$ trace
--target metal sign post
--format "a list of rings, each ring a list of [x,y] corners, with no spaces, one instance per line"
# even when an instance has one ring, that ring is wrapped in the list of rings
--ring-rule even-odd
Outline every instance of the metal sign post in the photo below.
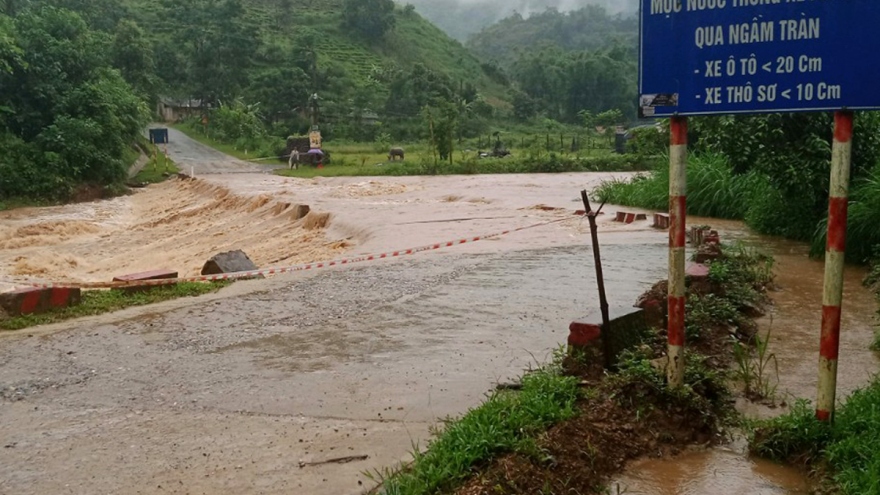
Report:
[[[816,1],[790,0],[641,0],[640,25],[639,116],[671,118],[670,179],[669,353],[669,385],[681,386],[684,369],[684,241],[686,201],[687,116],[830,111],[836,111],[822,328],[817,418],[828,422],[833,416],[839,347],[844,256],[853,120],[852,110],[880,110],[880,65],[871,58],[880,51],[880,3],[876,0]]]
[[[841,111],[835,114],[834,143],[833,141],[828,225],[820,350],[819,383],[816,415],[819,420],[827,422],[832,420],[835,404],[841,322],[841,308],[843,293],[845,253],[847,228],[848,196],[850,180],[853,125],[853,113]]]
[[[667,367],[668,383],[673,387],[680,387],[684,386],[685,356],[684,352],[685,340],[685,320],[686,290],[685,273],[686,251],[687,143],[687,117],[672,117],[670,125],[670,187],[669,210],[670,219],[669,242],[668,318],[668,363]]]

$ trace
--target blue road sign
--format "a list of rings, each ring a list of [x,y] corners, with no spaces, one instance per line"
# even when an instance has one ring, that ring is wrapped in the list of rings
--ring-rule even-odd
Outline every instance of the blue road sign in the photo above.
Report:
[[[696,115],[856,109],[880,109],[880,0],[641,0],[640,87],[640,114],[645,117],[679,115]]]

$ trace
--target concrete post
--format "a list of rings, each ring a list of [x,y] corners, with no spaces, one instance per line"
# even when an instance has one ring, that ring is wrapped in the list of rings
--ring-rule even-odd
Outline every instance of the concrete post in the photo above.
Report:
[[[672,117],[670,127],[671,134],[670,149],[670,199],[669,206],[670,216],[669,249],[668,340],[668,382],[671,387],[678,388],[684,385],[685,358],[684,354],[685,336],[685,306],[686,302],[685,283],[686,212],[687,180],[687,133],[688,129],[686,117]]]
[[[831,175],[823,305],[820,347],[819,380],[816,417],[821,421],[828,422],[832,420],[835,406],[841,320],[841,306],[843,295],[844,270],[847,224],[849,186],[850,182],[853,124],[853,113],[846,111],[835,112],[834,139],[832,153]]]

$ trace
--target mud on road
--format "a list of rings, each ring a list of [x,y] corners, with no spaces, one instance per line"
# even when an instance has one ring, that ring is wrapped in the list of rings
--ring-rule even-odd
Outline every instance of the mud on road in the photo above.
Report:
[[[585,226],[574,219],[552,226],[419,257],[340,270],[237,283],[219,293],[195,300],[179,300],[29,331],[0,335],[0,493],[38,494],[55,493],[259,493],[356,494],[372,487],[364,471],[385,468],[405,459],[414,442],[423,445],[439,418],[459,414],[479,403],[492,386],[546,360],[566,337],[569,322],[595,305],[594,281],[587,251]],[[0,216],[0,273],[5,277],[92,281],[151,268],[174,268],[187,275],[196,272],[208,256],[227,249],[244,249],[261,265],[324,260],[342,255],[405,248],[572,216],[579,190],[609,176],[605,173],[537,176],[295,180],[254,173],[205,175],[195,182],[173,180],[115,200],[53,208],[16,210]],[[629,302],[665,271],[665,236],[642,225],[622,226],[603,219],[604,242],[616,246],[606,255],[610,296]],[[325,219],[311,228],[286,213],[295,204],[307,204]],[[236,167],[235,162],[223,157],[222,166]]]
[[[365,471],[385,468],[406,459],[414,442],[422,446],[440,417],[459,414],[480,403],[488,390],[545,361],[566,340],[569,321],[598,307],[586,224],[574,218],[554,225],[396,261],[237,283],[215,294],[0,336],[0,494],[238,493],[361,494],[373,486]],[[446,177],[291,179],[264,174],[265,169],[207,151],[172,131],[169,153],[183,167],[196,167],[197,182],[171,181],[111,201],[0,213],[0,278],[100,281],[125,272],[167,267],[192,275],[215,252],[242,248],[260,265],[291,264],[413,247],[569,217],[580,205],[577,193],[617,174],[581,174]],[[629,304],[666,272],[668,235],[644,224],[614,224],[609,215],[599,220],[611,304]],[[814,342],[814,319],[798,302],[778,334],[783,341]],[[783,384],[801,395],[801,368],[814,343],[780,354],[780,361],[801,359],[783,369]],[[872,319],[844,307],[853,347],[870,338]],[[305,203],[323,220],[309,223],[290,217],[290,207]],[[876,369],[876,360],[869,358],[858,377]]]

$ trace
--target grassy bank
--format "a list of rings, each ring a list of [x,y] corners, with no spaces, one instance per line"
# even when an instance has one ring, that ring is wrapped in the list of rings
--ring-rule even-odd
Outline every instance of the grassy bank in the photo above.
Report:
[[[733,310],[733,317],[726,311],[707,311],[701,322],[690,323],[704,326],[695,332],[687,358],[686,387],[680,390],[669,389],[661,364],[666,347],[665,330],[654,327],[643,335],[640,343],[621,355],[616,373],[605,374],[597,357],[591,352],[568,355],[560,353],[552,364],[523,378],[520,391],[498,390],[484,404],[449,422],[425,450],[414,453],[414,462],[398,471],[381,473],[383,493],[390,495],[477,494],[602,493],[608,478],[623,470],[627,462],[644,455],[675,454],[690,445],[718,442],[720,432],[734,417],[728,381],[728,365],[733,362],[732,323],[742,335],[755,325],[746,316],[745,302],[756,305],[769,281],[768,258],[744,249],[731,249],[714,264],[713,278],[702,286],[689,288],[688,309],[693,312],[696,305],[710,306],[707,301],[720,301]],[[642,298],[666,299],[660,283]]]
[[[479,143],[488,144],[489,138],[480,141],[470,140],[459,147],[468,151],[454,151],[452,162],[435,160],[427,143],[413,143],[405,145],[407,160],[403,162],[389,162],[386,147],[371,143],[326,142],[325,147],[331,154],[331,162],[321,169],[305,166],[295,170],[286,169],[287,162],[276,159],[262,159],[272,155],[269,150],[284,144],[274,138],[266,142],[256,153],[239,149],[232,145],[210,138],[197,124],[181,123],[173,126],[198,142],[243,160],[261,159],[260,163],[279,165],[278,175],[301,178],[351,176],[399,176],[543,173],[618,171],[624,172],[653,170],[662,163],[661,157],[633,154],[619,155],[605,149],[592,148],[574,152],[565,151],[547,152],[542,141],[523,149],[514,150],[513,155],[506,158],[478,158]],[[509,137],[514,142],[526,142],[526,137],[517,135]]]
[[[179,173],[179,169],[174,162],[161,151],[154,149],[148,163],[129,182],[140,185],[153,184],[162,182]]]
[[[491,158],[483,159],[473,158],[461,161],[437,163],[426,161],[411,161],[369,166],[338,166],[332,165],[319,170],[310,167],[293,170],[282,169],[277,172],[281,175],[291,177],[309,178],[317,176],[410,176],[443,175],[506,174],[585,172],[612,172],[643,171],[652,168],[656,162],[653,158],[644,158],[633,155],[608,155],[592,157],[572,157],[551,154],[542,158]]]
[[[869,386],[856,392],[839,408],[831,425],[817,421],[813,409],[807,401],[798,402],[789,414],[757,425],[751,441],[751,450],[756,454],[766,458],[795,465],[812,471],[824,484],[830,493],[841,493],[847,495],[865,495],[880,494],[880,406],[880,378],[876,378]]]
[[[812,255],[823,256],[825,248],[827,225],[804,213],[801,205],[786,200],[766,176],[754,171],[743,174],[735,174],[726,159],[720,155],[702,154],[691,157],[688,164],[688,213],[697,216],[743,220],[756,232],[812,242]],[[880,165],[867,177],[853,182],[848,227],[847,257],[852,262],[865,263],[871,256],[875,247],[880,245],[880,229],[875,228],[880,222]],[[614,204],[633,206],[661,211],[668,210],[669,166],[665,163],[651,173],[631,180],[606,182],[593,193],[596,198]]]
[[[147,291],[130,293],[122,290],[106,290],[84,291],[82,295],[82,304],[37,315],[31,315],[0,319],[0,330],[18,330],[35,326],[49,324],[86,316],[92,316],[121,310],[129,307],[142,306],[185,297],[195,297],[218,291],[229,284],[228,282],[217,282],[213,283],[181,283],[176,285],[164,287],[157,287]]]

